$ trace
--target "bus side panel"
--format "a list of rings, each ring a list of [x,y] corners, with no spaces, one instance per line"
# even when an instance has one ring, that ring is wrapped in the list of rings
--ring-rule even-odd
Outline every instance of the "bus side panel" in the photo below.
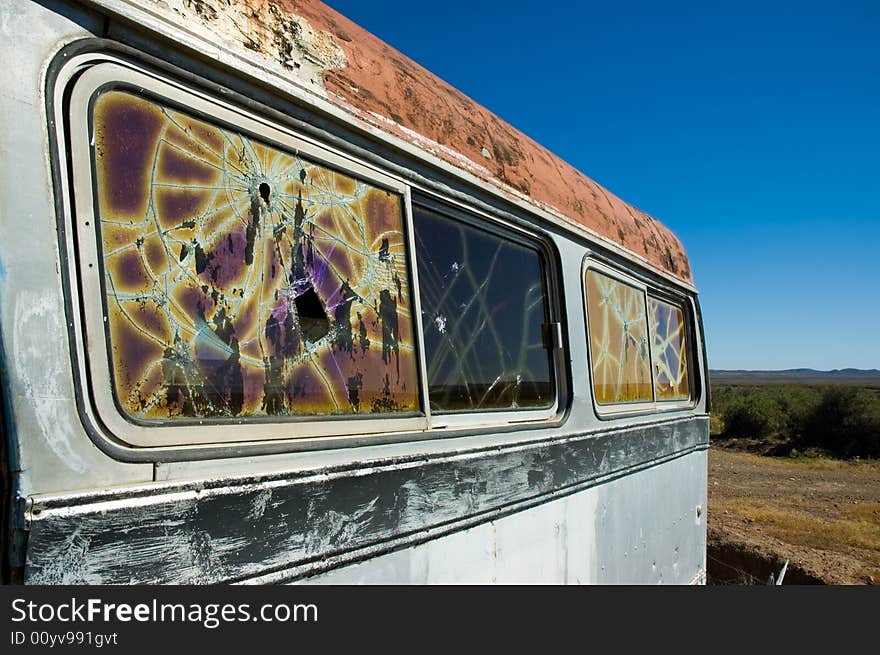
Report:
[[[123,464],[107,458],[93,443],[80,422],[76,401],[77,392],[72,374],[63,286],[64,259],[59,250],[58,225],[49,154],[50,149],[45,104],[46,69],[55,52],[71,41],[101,32],[103,19],[85,10],[50,1],[44,4],[17,1],[3,5],[0,31],[0,158],[3,164],[0,185],[0,350],[11,465],[16,476],[13,493],[23,497],[33,493],[57,492],[151,479],[152,466]]]
[[[489,584],[582,584],[587,583],[680,584],[705,583],[706,451],[699,451],[548,503],[416,546],[305,579],[307,584]]]
[[[694,524],[697,505],[705,507],[707,418],[691,417],[594,433],[544,439],[534,443],[443,454],[363,462],[335,470],[322,469],[247,478],[146,485],[139,489],[74,496],[35,497],[31,511],[26,583],[148,583],[283,582],[312,575],[473,528],[492,529],[510,567],[500,578],[516,579],[559,542],[577,558],[583,543],[590,543],[596,563],[572,568],[593,580],[608,581],[664,578],[677,582],[697,576],[706,527]],[[548,564],[536,574],[547,583],[559,579],[558,566]],[[473,535],[476,557],[488,547],[482,532]],[[660,571],[641,568],[648,547]],[[676,556],[682,559],[681,570],[674,569]],[[550,546],[542,546],[550,530]]]

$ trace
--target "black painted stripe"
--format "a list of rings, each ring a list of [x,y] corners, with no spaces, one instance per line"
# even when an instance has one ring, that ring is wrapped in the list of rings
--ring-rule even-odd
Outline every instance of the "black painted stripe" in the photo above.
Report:
[[[25,577],[28,583],[209,583],[235,581],[308,566],[323,570],[329,558],[341,564],[364,555],[423,541],[498,517],[499,513],[534,505],[707,446],[709,421],[702,416],[538,442],[424,457],[402,458],[283,476],[255,476],[203,484],[172,483],[152,489],[40,500],[32,510]]]

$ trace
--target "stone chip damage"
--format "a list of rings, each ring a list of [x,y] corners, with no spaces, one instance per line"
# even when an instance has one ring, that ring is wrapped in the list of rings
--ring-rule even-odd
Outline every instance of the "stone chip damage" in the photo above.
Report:
[[[394,135],[495,187],[512,199],[529,201],[570,226],[611,241],[684,282],[692,283],[692,273],[683,246],[676,236],[656,219],[626,203],[480,105],[343,16],[315,0],[133,0],[139,4],[201,22],[212,35],[234,51],[243,49],[264,56],[278,74],[322,96],[375,129]]]

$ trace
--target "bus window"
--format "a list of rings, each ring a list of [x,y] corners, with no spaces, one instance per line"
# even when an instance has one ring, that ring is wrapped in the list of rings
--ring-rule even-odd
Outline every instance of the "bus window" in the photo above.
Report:
[[[551,407],[555,401],[551,355],[542,333],[548,321],[549,306],[543,257],[537,247],[416,206],[413,213],[429,399],[432,413],[464,411],[532,409]]]
[[[680,306],[649,296],[648,306],[651,319],[652,355],[654,374],[655,393],[658,401],[675,401],[688,400],[690,395],[685,314]]]
[[[588,267],[585,278],[590,354],[591,352],[593,389],[596,402],[601,405],[652,402],[653,396],[644,290]]]
[[[417,412],[420,406],[402,196],[230,129],[205,122],[183,111],[126,91],[112,90],[97,95],[92,112],[97,243],[99,249],[110,369],[115,404],[128,420],[175,422],[211,419]]]

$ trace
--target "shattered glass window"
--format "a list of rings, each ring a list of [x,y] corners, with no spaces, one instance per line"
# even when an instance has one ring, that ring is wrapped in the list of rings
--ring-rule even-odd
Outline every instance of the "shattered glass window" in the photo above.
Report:
[[[682,308],[649,296],[648,305],[652,320],[652,353],[655,389],[657,400],[686,400],[690,397],[684,315]]]
[[[589,268],[586,275],[587,312],[594,392],[597,402],[602,404],[653,401],[645,295],[643,291]]]
[[[542,270],[542,258],[538,250],[422,208],[414,208],[414,222],[429,396],[432,412],[550,407],[554,400],[550,356],[543,337],[543,326],[548,320],[548,301]]]
[[[104,92],[93,102],[94,164],[106,320],[115,400],[125,416],[141,420],[213,419],[415,412],[420,411],[411,298],[401,196],[287,151],[128,92],[119,90]]]

